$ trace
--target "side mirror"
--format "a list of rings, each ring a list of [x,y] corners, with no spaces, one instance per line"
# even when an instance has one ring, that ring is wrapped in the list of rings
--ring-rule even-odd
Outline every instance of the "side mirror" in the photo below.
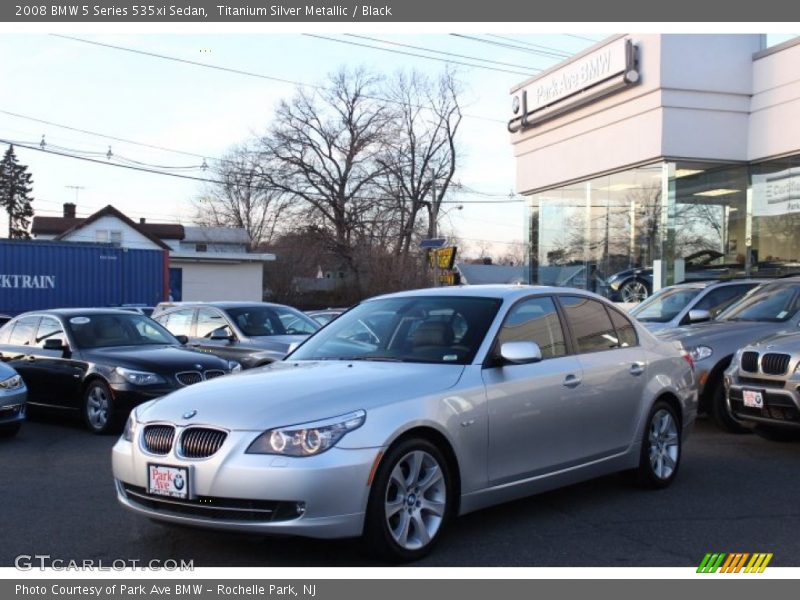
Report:
[[[211,332],[209,336],[209,340],[222,341],[229,341],[233,339],[232,334],[227,327],[221,327]]]
[[[528,364],[538,362],[542,360],[541,348],[535,342],[522,341],[517,342],[507,342],[502,344],[500,350],[500,354],[504,361],[514,364]]]
[[[689,319],[690,323],[697,323],[701,322],[710,321],[712,317],[708,310],[695,309],[689,311]]]
[[[66,354],[69,350],[68,346],[65,344],[63,339],[59,338],[49,338],[44,340],[44,344],[43,349],[49,351],[58,351],[62,353],[62,356]]]
[[[184,335],[176,335],[175,337],[181,345],[185,345],[187,344],[189,340],[188,336]]]

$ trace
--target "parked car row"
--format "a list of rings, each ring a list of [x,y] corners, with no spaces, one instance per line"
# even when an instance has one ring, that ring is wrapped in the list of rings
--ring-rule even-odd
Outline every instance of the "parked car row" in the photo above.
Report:
[[[691,354],[697,368],[701,411],[707,412],[722,429],[732,432],[755,430],[766,437],[786,439],[800,436],[800,402],[798,370],[800,366],[800,276],[773,280],[733,280],[722,282],[692,282],[665,288],[635,307],[630,313],[662,339],[680,342]]]

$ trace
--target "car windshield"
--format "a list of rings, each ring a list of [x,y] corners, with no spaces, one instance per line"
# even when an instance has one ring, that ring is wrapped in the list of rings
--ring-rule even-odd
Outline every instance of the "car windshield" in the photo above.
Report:
[[[67,327],[70,331],[79,348],[98,348],[122,346],[161,345],[178,345],[179,343],[170,333],[157,323],[142,315],[131,313],[129,314],[89,314],[69,317],[66,321]]]
[[[249,337],[255,337],[281,335],[309,335],[317,331],[321,327],[318,323],[304,314],[285,307],[275,306],[257,306],[230,308],[226,310],[231,319],[235,322],[243,334]]]
[[[687,288],[667,288],[653,295],[631,310],[630,314],[640,321],[645,322],[655,322],[662,323],[670,321],[678,315],[694,298],[700,294],[701,290],[696,288]]]
[[[789,320],[796,312],[800,306],[798,302],[800,291],[800,285],[783,285],[777,284],[758,288],[748,294],[741,300],[730,307],[719,316],[717,320],[728,321],[748,321],[781,322]]]
[[[462,297],[428,297],[420,296],[373,300],[363,303],[334,320],[295,351],[288,360],[361,360],[458,364],[467,364],[472,361],[501,304],[501,299]]]

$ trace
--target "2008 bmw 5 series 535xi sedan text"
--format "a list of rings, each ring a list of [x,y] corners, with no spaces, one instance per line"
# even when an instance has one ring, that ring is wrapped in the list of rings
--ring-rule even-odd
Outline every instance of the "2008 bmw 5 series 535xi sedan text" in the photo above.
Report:
[[[412,561],[430,551],[450,518],[498,503],[613,472],[629,471],[647,487],[669,486],[678,472],[683,442],[695,418],[698,403],[692,361],[677,343],[661,342],[601,297],[574,289],[516,286],[476,286],[404,292],[365,301],[315,334],[286,359],[236,377],[199,384],[137,407],[113,451],[113,468],[119,502],[130,509],[160,521],[220,529],[326,538],[364,536],[370,547],[389,558]]]

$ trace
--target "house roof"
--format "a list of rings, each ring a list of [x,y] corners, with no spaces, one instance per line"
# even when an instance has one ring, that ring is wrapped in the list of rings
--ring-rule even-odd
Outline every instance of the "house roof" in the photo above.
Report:
[[[101,218],[107,216],[117,218],[131,228],[137,231],[161,248],[168,250],[171,248],[159,238],[144,229],[141,224],[136,223],[111,205],[108,205],[86,218],[81,220],[75,219],[66,219],[69,220],[79,221],[55,237],[56,240],[61,240],[68,236],[72,233]]]
[[[191,243],[219,243],[240,244],[249,245],[252,241],[244,228],[222,227],[207,227],[185,226],[183,241]]]

